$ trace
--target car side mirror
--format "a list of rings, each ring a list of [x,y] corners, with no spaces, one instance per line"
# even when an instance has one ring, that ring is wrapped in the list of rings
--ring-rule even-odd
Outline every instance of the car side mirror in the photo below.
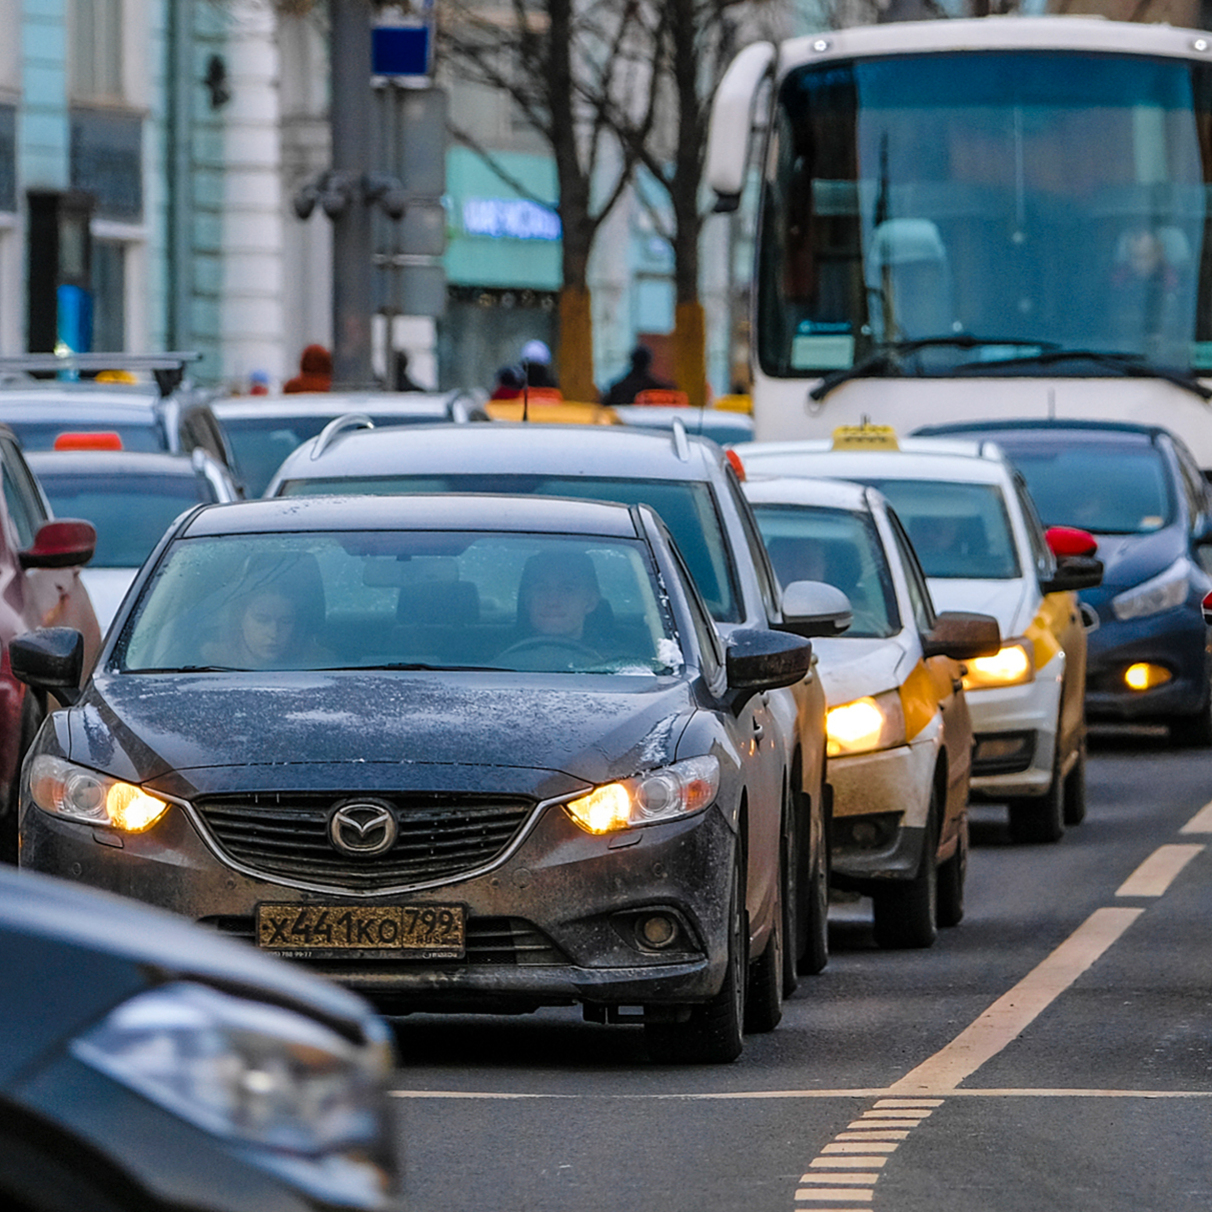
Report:
[[[1045,538],[1049,548],[1058,559],[1077,556],[1082,557],[1091,557],[1096,553],[1098,544],[1094,535],[1083,529],[1067,526],[1052,526],[1045,533]]]
[[[84,665],[84,638],[81,632],[71,628],[60,627],[41,629],[15,637],[10,644],[10,662],[14,676],[36,691],[53,694],[59,701],[70,706],[78,701]]]
[[[847,596],[839,589],[821,581],[795,581],[784,588],[781,599],[782,621],[775,626],[777,630],[806,638],[838,636],[850,627],[852,620],[852,606]]]
[[[808,640],[797,636],[764,629],[738,629],[729,634],[726,643],[726,671],[729,691],[742,692],[737,706],[757,692],[793,685],[804,679],[811,667],[812,645]]]
[[[996,619],[989,615],[962,611],[948,611],[937,614],[934,627],[922,637],[924,657],[943,655],[961,661],[996,655],[1001,646],[1000,628]]]
[[[70,519],[56,519],[45,523],[38,529],[33,544],[28,548],[17,553],[22,568],[58,568],[85,565],[94,555],[97,540],[96,531],[91,522]]]
[[[1202,513],[1192,532],[1192,544],[1197,547],[1212,545],[1212,515]]]
[[[1051,579],[1040,581],[1041,592],[1045,594],[1067,591],[1075,591],[1098,586],[1102,582],[1104,567],[1102,561],[1092,557],[1077,556],[1058,557],[1056,572]]]

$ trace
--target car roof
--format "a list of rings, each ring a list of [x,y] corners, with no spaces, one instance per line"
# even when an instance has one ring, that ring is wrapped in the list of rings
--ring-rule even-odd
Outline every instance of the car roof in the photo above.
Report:
[[[63,417],[93,420],[106,417],[126,420],[146,417],[151,423],[156,417],[161,397],[153,390],[145,391],[136,386],[116,390],[109,384],[93,390],[90,384],[80,384],[81,390],[66,390],[49,383],[45,392],[36,387],[0,390],[0,417],[30,421],[54,420]]]
[[[834,450],[831,440],[740,444],[733,448],[750,474],[806,475],[844,479],[853,478],[920,479],[993,484],[1005,484],[1012,472],[1002,450],[992,442],[964,442],[930,438],[905,438],[898,441],[899,449]],[[767,474],[763,469],[763,462],[770,468]]]
[[[403,415],[432,414],[436,417],[445,416],[452,402],[462,396],[462,392],[456,391],[436,393],[422,392],[392,393],[364,391],[360,392],[297,393],[278,395],[230,397],[211,401],[211,409],[220,420],[228,420],[285,417],[337,417],[347,413],[361,413],[383,415],[397,412]]]
[[[700,481],[708,478],[721,455],[717,446],[706,439],[678,432],[658,433],[621,426],[580,427],[523,423],[498,422],[488,425],[352,429],[339,433],[316,459],[311,455],[316,439],[304,445],[285,461],[278,475],[284,480],[349,476],[367,477],[426,474],[487,473],[506,475],[515,467],[530,475],[600,476],[608,478]]]
[[[631,539],[639,537],[631,509],[618,503],[535,496],[508,496],[484,494],[417,494],[385,497],[357,495],[275,498],[204,507],[190,518],[183,533],[191,538],[210,535],[298,532],[322,530],[352,531],[397,529],[514,532],[579,535]]]
[[[781,476],[777,477],[756,477],[745,480],[743,487],[745,494],[752,504],[783,504],[806,505],[865,512],[869,511],[869,494],[877,491],[851,481],[822,478]]]
[[[118,451],[104,450],[70,450],[36,451],[25,451],[26,460],[37,475],[56,474],[87,476],[177,476],[191,478],[199,475],[200,471],[189,454],[175,454],[167,452]]]
[[[1001,440],[1012,444],[1016,437],[1030,437],[1033,441],[1042,438],[1058,444],[1072,444],[1076,436],[1095,437],[1101,441],[1126,445],[1155,444],[1162,437],[1175,438],[1164,427],[1122,422],[1107,422],[1092,420],[1040,419],[1030,419],[943,424],[921,428],[914,432],[929,440],[930,435],[977,434],[995,443]]]

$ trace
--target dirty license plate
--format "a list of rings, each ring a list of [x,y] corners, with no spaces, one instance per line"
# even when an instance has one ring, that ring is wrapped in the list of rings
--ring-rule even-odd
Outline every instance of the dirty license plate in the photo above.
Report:
[[[262,903],[256,907],[257,946],[285,955],[314,956],[320,953],[421,959],[460,958],[466,954],[464,905],[410,905],[384,906],[312,905]]]

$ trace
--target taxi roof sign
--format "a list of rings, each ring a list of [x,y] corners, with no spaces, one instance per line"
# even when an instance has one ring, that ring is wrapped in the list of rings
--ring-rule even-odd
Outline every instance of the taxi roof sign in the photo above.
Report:
[[[894,427],[884,425],[873,425],[865,421],[860,425],[839,426],[833,430],[832,450],[857,449],[898,451],[899,447]]]

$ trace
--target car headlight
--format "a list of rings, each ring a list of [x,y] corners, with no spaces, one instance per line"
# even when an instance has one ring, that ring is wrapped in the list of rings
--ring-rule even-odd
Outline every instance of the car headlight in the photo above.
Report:
[[[1113,598],[1111,604],[1115,616],[1122,621],[1149,616],[1177,607],[1185,601],[1189,593],[1192,565],[1186,557],[1180,557],[1175,563],[1158,575]]]
[[[964,662],[967,671],[962,679],[965,691],[979,689],[1012,686],[1032,682],[1035,676],[1034,660],[1030,647],[1022,641],[1011,641],[1003,644],[996,655],[971,659]]]
[[[83,823],[108,826],[135,833],[148,829],[168,811],[169,803],[136,785],[108,777],[60,758],[44,754],[33,759],[25,775],[27,793],[34,803],[46,812]]]
[[[283,1007],[239,997],[193,982],[178,981],[132,997],[70,1045],[75,1057],[180,1117],[215,1135],[304,1156],[375,1148],[381,1134],[382,1090],[391,1067],[391,1051],[385,1040],[375,1046],[357,1045],[320,1022]]]
[[[565,809],[580,827],[593,834],[601,834],[653,823],[681,818],[705,809],[714,801],[719,789],[720,771],[718,760],[710,755],[687,760],[628,779],[606,784],[564,803]]]
[[[890,748],[904,743],[906,729],[903,709],[898,691],[890,691],[874,696],[868,696],[828,709],[826,717],[827,752],[829,756],[841,756]]]

